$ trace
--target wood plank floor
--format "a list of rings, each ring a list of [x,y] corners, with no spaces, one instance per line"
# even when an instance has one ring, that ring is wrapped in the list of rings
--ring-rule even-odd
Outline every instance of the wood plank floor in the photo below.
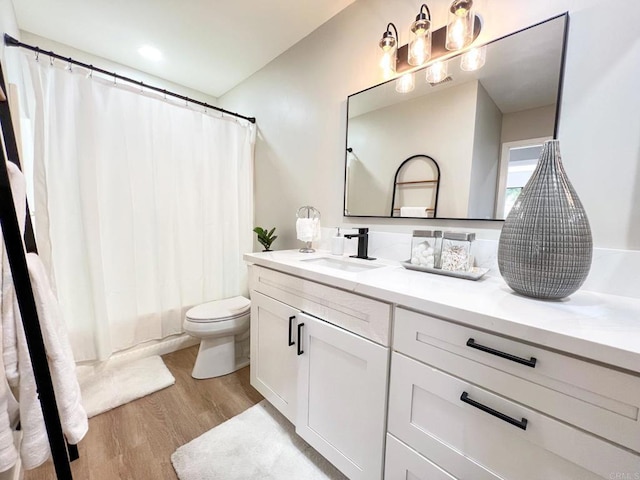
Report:
[[[163,356],[165,363],[176,379],[175,385],[90,419],[88,434],[79,446],[80,458],[72,463],[73,480],[173,480],[177,478],[170,461],[171,454],[179,447],[219,424],[237,415],[262,400],[261,395],[249,384],[249,367],[226,376],[205,380],[195,380],[190,375],[197,353],[198,345]],[[25,480],[50,480],[55,478],[52,462],[25,473]]]

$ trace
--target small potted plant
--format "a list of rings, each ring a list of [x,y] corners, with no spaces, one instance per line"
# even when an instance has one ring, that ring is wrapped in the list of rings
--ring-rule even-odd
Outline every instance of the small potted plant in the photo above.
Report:
[[[265,247],[264,252],[271,251],[270,247],[272,243],[277,239],[277,235],[273,235],[276,229],[275,227],[268,231],[260,227],[255,227],[253,230],[257,235],[258,242]]]

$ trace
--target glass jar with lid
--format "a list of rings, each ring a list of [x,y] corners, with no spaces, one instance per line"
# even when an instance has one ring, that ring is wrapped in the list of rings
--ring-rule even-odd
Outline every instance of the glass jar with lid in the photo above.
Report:
[[[443,235],[442,231],[420,230],[414,230],[412,235],[410,264],[431,268],[439,268],[440,262],[440,255]]]
[[[475,233],[445,232],[443,235],[441,257],[441,266],[442,270],[467,272],[473,269],[474,260],[472,248],[473,241],[475,240]]]

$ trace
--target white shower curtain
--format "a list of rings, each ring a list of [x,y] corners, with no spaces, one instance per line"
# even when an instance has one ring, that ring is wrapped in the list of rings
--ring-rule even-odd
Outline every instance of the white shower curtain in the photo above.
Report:
[[[40,253],[48,263],[67,324],[76,361],[104,360],[114,352],[148,341],[180,333],[184,313],[189,307],[202,302],[246,293],[246,271],[241,254],[252,250],[253,196],[253,147],[255,127],[228,117],[222,118],[166,101],[159,97],[93,77],[75,67],[71,72],[62,65],[51,66],[47,59],[29,60],[25,72],[31,76],[31,98],[27,98],[33,132],[36,233]]]

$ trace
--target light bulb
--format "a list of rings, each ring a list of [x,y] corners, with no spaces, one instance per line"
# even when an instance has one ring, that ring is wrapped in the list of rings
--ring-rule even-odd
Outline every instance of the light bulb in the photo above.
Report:
[[[424,64],[431,56],[431,30],[430,32],[431,22],[427,18],[425,14],[421,11],[412,24],[410,30],[410,40],[408,50],[408,56],[407,60],[410,65],[418,66]]]
[[[396,72],[397,50],[397,41],[387,29],[380,41],[379,46],[381,50],[381,53],[379,65],[383,71],[383,77],[386,79],[390,78]]]
[[[383,72],[383,77],[386,79],[392,77],[395,71],[396,59],[396,53],[395,49],[392,51],[384,52],[381,56],[379,64]]]
[[[439,61],[431,65],[426,69],[426,79],[428,83],[436,84],[441,82],[447,78],[448,72],[447,63]]]
[[[448,39],[447,48],[451,50],[458,50],[464,46],[465,34],[464,20],[460,18],[456,18],[451,26],[449,35]]]
[[[479,69],[485,64],[486,58],[486,46],[481,46],[483,47],[474,48],[465,53],[461,57],[461,62],[460,66],[463,71],[474,71]]]
[[[415,86],[415,79],[413,73],[407,73],[402,76],[396,80],[395,90],[400,93],[408,93],[414,90]]]
[[[473,4],[473,0],[454,0],[449,9],[449,18],[447,24],[446,34],[447,34],[445,46],[447,50],[459,50],[472,42],[475,18],[472,11]]]

